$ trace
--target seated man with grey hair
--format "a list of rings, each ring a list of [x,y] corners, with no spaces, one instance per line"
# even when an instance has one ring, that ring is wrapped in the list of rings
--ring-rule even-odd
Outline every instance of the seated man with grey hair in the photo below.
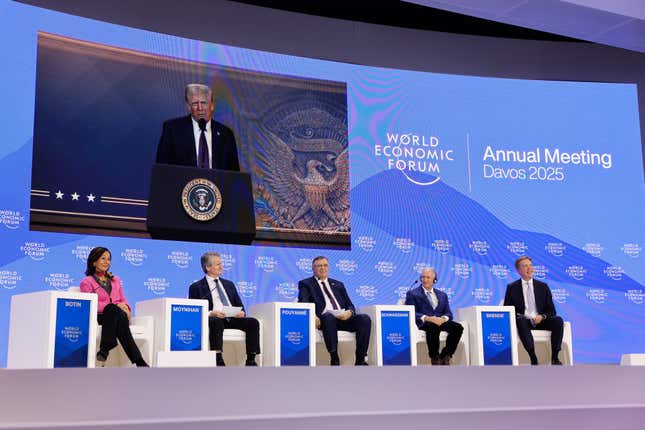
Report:
[[[209,335],[210,349],[216,351],[217,366],[226,366],[222,356],[223,344],[223,330],[229,328],[245,331],[246,336],[246,351],[247,355],[246,366],[256,366],[255,355],[260,353],[259,336],[259,323],[257,319],[246,317],[243,304],[233,282],[220,277],[223,268],[220,254],[215,252],[207,252],[201,256],[201,266],[206,276],[189,286],[189,299],[207,299],[209,304]],[[241,307],[239,313],[233,317],[225,317],[224,306]]]
[[[157,150],[156,163],[178,165],[236,171],[240,170],[236,145],[235,137],[231,129],[211,118],[215,109],[215,103],[213,93],[210,87],[200,84],[188,84],[185,88],[185,102],[189,115],[164,121],[161,136]]]
[[[434,268],[425,268],[420,275],[421,286],[407,291],[405,305],[414,305],[417,326],[426,332],[426,340],[432,365],[449,365],[452,357],[455,352],[464,330],[462,325],[454,321],[449,304],[448,294],[433,287],[437,282],[437,274]],[[439,354],[439,337],[441,330],[448,333],[445,346]]]

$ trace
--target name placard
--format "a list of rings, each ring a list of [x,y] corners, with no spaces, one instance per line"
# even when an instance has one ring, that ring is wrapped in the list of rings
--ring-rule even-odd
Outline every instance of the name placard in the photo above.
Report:
[[[90,323],[90,309],[91,301],[89,300],[58,298],[56,308],[56,322],[54,356],[54,367],[86,367],[88,360],[88,338]]]
[[[310,356],[310,345],[309,326],[310,310],[299,308],[282,308],[280,311],[280,363],[283,366],[302,365],[306,366],[310,365],[309,354]]]
[[[510,316],[509,312],[499,312],[483,311],[481,314],[483,348],[485,365],[512,365],[512,358]]]
[[[381,319],[382,355],[383,365],[411,365],[412,360],[411,356],[409,311],[383,311],[380,313]]]
[[[197,351],[201,350],[202,336],[202,314],[203,306],[173,304],[171,306],[170,351]]]

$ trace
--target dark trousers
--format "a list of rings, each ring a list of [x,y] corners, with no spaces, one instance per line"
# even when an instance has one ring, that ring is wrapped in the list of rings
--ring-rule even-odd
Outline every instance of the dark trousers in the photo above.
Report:
[[[364,360],[368,349],[371,330],[371,320],[369,316],[365,314],[352,315],[349,319],[343,321],[338,319],[330,313],[325,313],[320,316],[321,328],[326,347],[329,352],[337,352],[338,340],[337,330],[342,330],[356,333],[356,358],[360,361]]]
[[[223,351],[223,333],[224,329],[236,329],[244,331],[246,336],[246,354],[260,354],[259,335],[259,323],[257,319],[245,317],[243,318],[219,318],[210,316],[209,319],[209,334],[210,350]]]
[[[132,336],[129,325],[129,321],[126,313],[115,304],[109,304],[105,306],[102,314],[98,314],[98,322],[102,327],[102,331],[100,345],[100,350],[106,354],[112,349],[117,346],[117,339],[123,348],[127,356],[133,364],[142,359],[141,353]]]
[[[539,324],[533,327],[529,319],[518,315],[516,318],[517,332],[522,344],[527,351],[528,352],[534,351],[534,340],[531,331],[532,329],[545,330],[551,331],[551,343],[552,357],[557,357],[559,350],[560,352],[563,335],[563,321],[561,317],[557,316],[551,317],[544,320]]]
[[[464,330],[462,325],[452,320],[449,320],[440,325],[440,326],[430,322],[424,322],[420,329],[426,331],[426,341],[428,348],[429,356],[432,357],[440,356],[442,357],[454,355],[455,352]],[[439,348],[440,342],[439,338],[441,330],[448,333],[445,346],[439,355]]]

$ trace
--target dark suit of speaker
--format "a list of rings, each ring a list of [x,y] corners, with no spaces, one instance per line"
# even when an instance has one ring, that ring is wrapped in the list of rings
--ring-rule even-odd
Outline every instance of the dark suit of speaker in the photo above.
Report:
[[[437,306],[433,307],[422,285],[408,291],[406,295],[405,305],[414,305],[417,326],[426,332],[426,341],[428,348],[428,353],[431,358],[440,358],[451,357],[455,352],[463,332],[463,326],[453,320],[453,315],[450,308],[447,294],[435,288],[433,290],[437,298]],[[427,316],[448,317],[447,321],[440,325],[435,324],[431,322],[422,320],[423,315]],[[447,332],[448,336],[446,341],[446,345],[439,355],[439,336],[441,331]]]
[[[369,316],[365,314],[357,314],[354,306],[342,282],[329,278],[327,280],[328,285],[340,308],[352,311],[352,316],[348,319],[343,321],[338,319],[330,313],[323,313],[326,305],[325,299],[319,285],[318,280],[314,277],[310,277],[299,282],[298,286],[299,292],[298,301],[305,303],[314,303],[316,315],[320,319],[321,327],[327,350],[331,353],[337,352],[338,338],[337,331],[342,330],[356,333],[356,358],[357,362],[363,362],[368,350],[371,327],[371,320]]]
[[[524,314],[526,309],[521,278],[507,285],[504,302],[504,306],[515,306],[516,318],[518,335],[524,347],[527,351],[532,361],[536,361],[534,350],[534,341],[531,331],[532,329],[547,330],[551,331],[551,337],[552,359],[556,359],[561,348],[563,333],[563,321],[561,317],[557,316],[550,289],[546,283],[533,279],[533,288],[537,313],[545,318],[538,324],[534,327],[530,321]]]
[[[259,324],[256,318],[220,318],[209,316],[209,338],[211,350],[222,351],[223,343],[223,330],[229,328],[241,330],[245,332],[246,336],[246,354],[260,354],[259,335]],[[209,312],[213,310],[213,303],[211,290],[205,277],[189,286],[189,298],[194,299],[207,299],[209,304]],[[245,311],[242,301],[233,282],[222,278],[219,278],[223,288],[230,301],[231,306],[240,307]]]
[[[195,139],[191,115],[168,120],[164,122],[161,136],[157,150],[156,163],[197,167],[197,156]],[[212,160],[211,167],[214,169],[240,171],[235,137],[231,129],[215,120],[211,120],[212,151],[210,159]]]

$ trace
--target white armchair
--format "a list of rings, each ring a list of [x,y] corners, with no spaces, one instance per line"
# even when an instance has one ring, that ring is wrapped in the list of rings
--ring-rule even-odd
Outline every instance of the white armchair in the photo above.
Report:
[[[467,322],[455,321],[463,326],[464,330],[452,360],[451,364],[464,365],[470,365],[469,332],[469,328]],[[417,365],[427,365],[431,364],[426,339],[426,331],[417,328],[417,335],[416,339],[417,345]],[[447,337],[447,333],[442,331],[440,334],[440,351],[445,345]],[[401,305],[405,304],[405,299],[398,299],[397,304]]]
[[[539,363],[551,363],[551,331],[545,330],[531,330],[534,340],[535,350]],[[573,365],[572,338],[571,322],[564,320],[562,347],[559,357],[561,361],[564,365]],[[518,360],[520,364],[529,364],[531,360],[518,338]]]
[[[133,317],[130,320],[130,329],[136,344],[139,348],[144,359],[147,363],[152,364],[153,360],[154,332],[154,319],[150,316]],[[111,351],[105,364],[106,367],[126,367],[131,365],[120,344],[119,346]],[[101,328],[96,321],[97,326],[97,340],[96,338],[97,351],[100,343],[101,333]],[[70,287],[67,291],[74,292],[81,292],[80,287]]]
[[[356,337],[355,333],[341,330],[338,330],[338,352],[341,365],[354,365],[355,359],[356,341]],[[323,335],[321,330],[316,330],[316,366],[325,365],[330,365],[330,357],[325,345]]]
[[[236,329],[225,329],[223,335],[223,357],[227,366],[244,366],[246,359],[246,335],[244,331]],[[260,345],[263,345],[263,326],[262,321],[258,318],[259,326],[259,333]],[[256,355],[256,362],[258,366],[262,366],[262,354]]]

